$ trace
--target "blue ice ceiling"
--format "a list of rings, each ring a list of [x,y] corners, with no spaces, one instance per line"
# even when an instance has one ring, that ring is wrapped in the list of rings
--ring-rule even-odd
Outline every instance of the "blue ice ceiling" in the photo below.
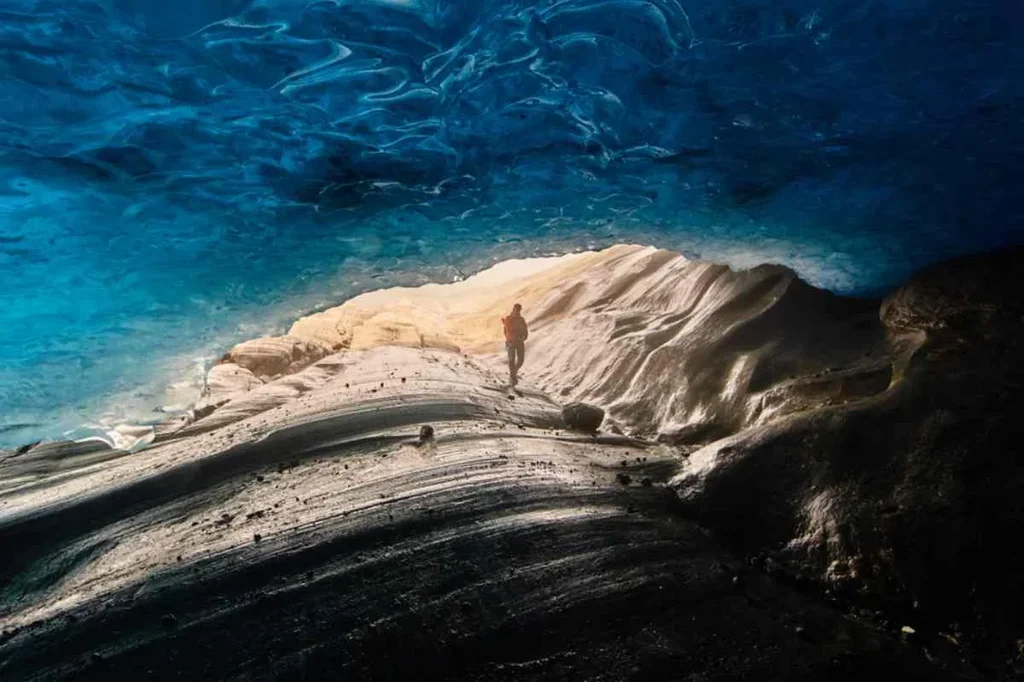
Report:
[[[0,445],[54,434],[84,421],[112,422],[185,399],[209,361],[234,340],[280,330],[288,318],[369,287],[450,278],[498,258],[631,241],[652,242],[741,266],[767,260],[790,264],[814,283],[847,292],[879,291],[931,260],[1022,240],[1020,176],[1024,10],[1012,0],[778,0],[356,1],[136,0],[0,0]],[[171,377],[184,383],[179,392],[165,390]]]

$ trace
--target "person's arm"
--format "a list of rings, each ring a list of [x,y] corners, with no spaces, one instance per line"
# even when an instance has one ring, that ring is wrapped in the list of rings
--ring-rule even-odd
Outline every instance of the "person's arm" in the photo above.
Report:
[[[522,321],[522,337],[524,341],[528,339],[529,333],[527,324],[524,317]]]

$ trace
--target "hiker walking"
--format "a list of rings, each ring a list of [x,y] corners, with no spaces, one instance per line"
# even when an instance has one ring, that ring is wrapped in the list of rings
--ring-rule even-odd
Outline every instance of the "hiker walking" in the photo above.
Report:
[[[521,314],[522,306],[517,302],[513,307],[511,313],[502,318],[507,353],[510,378],[510,383],[513,387],[517,384],[518,372],[524,362],[525,350],[525,342],[528,336],[528,328],[525,320]]]

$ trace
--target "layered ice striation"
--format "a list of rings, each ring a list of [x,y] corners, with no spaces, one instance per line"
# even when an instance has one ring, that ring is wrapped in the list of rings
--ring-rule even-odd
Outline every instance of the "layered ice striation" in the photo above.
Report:
[[[205,366],[234,341],[282,330],[290,319],[371,287],[457,278],[497,259],[630,242],[649,242],[741,267],[768,260],[789,265],[814,284],[845,292],[878,291],[939,258],[1018,241],[1022,235],[1017,162],[1024,150],[1021,128],[1024,9],[1006,0],[713,0],[565,0],[559,3],[500,0],[176,0],[0,0],[0,445],[54,436],[83,422],[113,423],[189,401]]]

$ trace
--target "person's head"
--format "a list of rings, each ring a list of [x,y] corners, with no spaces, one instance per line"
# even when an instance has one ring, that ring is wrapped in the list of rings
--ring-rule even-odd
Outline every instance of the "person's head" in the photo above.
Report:
[[[521,312],[522,308],[521,304],[518,303],[514,304],[514,305],[512,309],[512,313],[518,316]]]

